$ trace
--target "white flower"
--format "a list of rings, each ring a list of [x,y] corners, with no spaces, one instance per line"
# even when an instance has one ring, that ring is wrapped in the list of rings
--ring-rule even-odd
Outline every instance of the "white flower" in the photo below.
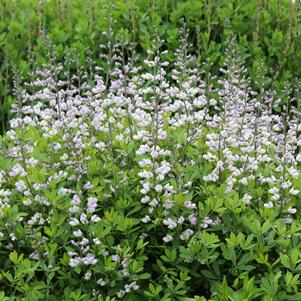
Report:
[[[31,191],[27,190],[23,192],[24,196],[30,196],[30,192]]]
[[[87,212],[94,212],[97,206],[97,198],[93,197],[89,197],[88,200],[87,205],[88,209],[87,207]]]
[[[264,203],[264,207],[268,209],[270,209],[274,207],[273,203],[270,201],[268,203]]]
[[[298,211],[296,210],[298,209],[290,207],[288,210],[288,213],[293,214],[294,214]]]
[[[185,219],[182,215],[179,219],[178,217],[178,222],[177,220],[178,224],[184,224],[182,223],[186,220]]]
[[[20,180],[15,183],[16,189],[20,192],[22,192],[27,189],[27,187],[24,182],[23,180]]]
[[[188,229],[184,231],[180,234],[180,239],[182,240],[186,240],[193,234],[193,230],[189,229]]]
[[[149,152],[150,149],[148,145],[140,145],[139,149],[136,151],[136,154],[139,155],[146,154],[144,153]]]
[[[139,201],[144,204],[145,204],[149,202],[150,201],[150,197],[149,196],[145,196]]]
[[[29,258],[35,260],[39,260],[40,258],[39,254],[35,251],[36,252],[31,253],[29,256]]]
[[[93,185],[89,180],[84,186],[85,189],[89,189],[93,188]]]
[[[172,236],[168,234],[168,236],[167,234],[164,238],[163,236],[163,241],[167,243],[173,240],[173,237]]]
[[[100,278],[97,282],[97,284],[101,286],[105,286],[106,284],[106,282],[102,279],[104,278]]]
[[[163,174],[159,174],[158,176],[157,174],[156,180],[159,181],[163,181],[165,177]]]
[[[292,167],[288,169],[289,174],[294,178],[298,178],[299,174],[298,170]]]
[[[156,169],[156,173],[159,174],[165,175],[170,172],[171,169],[169,165],[166,161],[161,162],[163,163],[162,166],[161,166]]]
[[[216,160],[218,158],[216,156],[209,152],[207,154],[203,155],[203,157],[204,159],[212,162]]]
[[[189,209],[196,209],[197,205],[196,207],[196,204],[195,204],[190,201],[185,201],[184,206]]]
[[[20,174],[21,176],[25,176],[26,174],[24,170],[20,164],[18,162],[17,164],[13,166],[13,167],[9,173],[9,176],[14,177],[18,176]]]
[[[151,167],[153,165],[151,160],[149,159],[144,159],[140,161],[139,160],[138,165],[142,168],[146,166],[150,166]]]
[[[250,202],[252,198],[249,194],[244,194],[243,199],[242,199],[245,204],[250,204]]]
[[[216,182],[218,179],[219,178],[218,175],[215,170],[210,174],[208,175],[203,177],[203,180],[206,182],[211,182],[209,181],[213,182]]]
[[[74,195],[72,200],[71,203],[73,206],[78,206],[80,203],[80,199],[78,195]]]
[[[239,181],[241,184],[246,186],[248,183],[247,177],[246,179],[245,177],[243,178]]]
[[[289,192],[291,195],[297,195],[299,192],[299,190],[292,188],[291,188]]]
[[[142,178],[151,179],[153,176],[152,172],[150,172],[145,170],[143,171],[138,173],[138,176]]]
[[[101,219],[99,216],[95,215],[94,214],[91,218],[91,221],[95,223],[99,222]]]
[[[88,281],[88,279],[89,281],[92,275],[92,273],[91,272],[87,272],[86,274],[85,272],[84,279]]]
[[[141,220],[143,223],[147,223],[151,220],[149,216],[147,215],[144,216],[146,217],[141,218]]]
[[[173,229],[177,227],[177,223],[173,220],[170,218],[163,220],[163,223],[168,226],[169,229]]]
[[[27,206],[31,205],[32,201],[29,199],[25,200],[24,199],[23,203],[26,207]]]
[[[270,189],[267,191],[271,194],[275,194],[279,192],[279,189],[276,187],[274,187]]]
[[[85,246],[89,244],[89,240],[87,238],[83,238],[81,242],[80,241],[80,245]]]
[[[71,267],[75,267],[81,263],[81,261],[79,257],[74,257],[76,258],[71,258],[69,262],[69,264]]]
[[[86,257],[82,258],[82,262],[86,265],[93,265],[97,263],[98,261],[95,257],[95,255],[91,253],[89,253]]]
[[[77,226],[79,223],[78,219],[74,218],[71,218],[69,222],[70,225],[73,226]]]
[[[151,153],[150,153],[152,158],[157,158],[159,154],[157,151],[151,151]]]
[[[155,199],[153,199],[149,204],[150,206],[155,207],[158,205],[158,201]]]
[[[129,284],[126,284],[124,287],[126,292],[128,293],[132,290],[137,290],[139,287],[136,282],[136,281],[133,282]]]
[[[73,206],[68,209],[70,211],[68,212],[75,213],[79,211],[79,207],[77,206]]]
[[[139,191],[143,194],[147,194],[149,192],[150,188],[150,184],[147,182],[148,183],[144,183],[143,186],[143,188]]]
[[[114,117],[111,117],[108,119],[109,123],[114,123],[115,121]]]
[[[117,262],[121,261],[120,260],[120,259],[119,255],[115,254],[116,255],[112,255],[112,261]]]
[[[169,199],[168,198],[164,204],[163,203],[164,208],[169,209],[173,207],[174,203]]]
[[[69,190],[65,188],[61,187],[58,192],[59,195],[64,196],[62,195],[67,195],[69,192]]]
[[[123,269],[120,271],[121,273],[124,277],[128,277],[129,275],[129,273],[127,269]]]
[[[80,215],[80,220],[82,224],[88,224],[88,222],[87,215],[83,213]]]
[[[163,187],[161,186],[163,185],[157,184],[155,187],[155,191],[158,192],[162,192]]]
[[[125,294],[125,291],[123,290],[119,290],[117,293],[118,298],[122,298]]]
[[[190,222],[192,225],[196,225],[197,221],[197,218],[195,213],[193,213],[189,215],[188,218]],[[208,220],[207,223],[208,225]]]
[[[272,197],[273,200],[279,200],[280,199],[280,195],[278,194],[274,194]]]
[[[291,218],[287,217],[283,219],[286,224],[291,224],[293,220]]]
[[[77,230],[73,232],[73,235],[77,237],[81,237],[82,235],[82,234],[81,230]]]
[[[202,228],[206,228],[210,225],[213,224],[213,220],[211,218],[207,217],[206,216],[203,220],[203,223],[201,225]]]
[[[93,241],[96,245],[100,245],[101,243],[99,239],[98,238],[94,238]]]

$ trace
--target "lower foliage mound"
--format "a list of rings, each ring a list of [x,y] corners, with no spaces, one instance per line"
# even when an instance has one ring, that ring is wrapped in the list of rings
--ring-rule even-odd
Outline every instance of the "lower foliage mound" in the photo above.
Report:
[[[160,52],[160,40],[143,65],[137,67],[132,59],[126,60],[118,47],[107,57],[111,67],[105,79],[95,71],[59,81],[59,74],[66,71],[62,65],[49,65],[38,71],[34,80],[25,91],[16,77],[16,116],[11,122],[11,129],[1,141],[0,169],[0,280],[0,300],[200,300],[300,300],[300,276],[301,272],[299,202],[301,184],[300,167],[300,124],[299,99],[289,97],[289,89],[280,98],[272,92],[265,91],[262,85],[259,92],[252,91],[232,47],[227,51],[226,67],[218,80],[210,75],[210,64],[196,66],[194,57],[189,54],[184,34],[175,65],[170,67],[164,59],[165,52]]]

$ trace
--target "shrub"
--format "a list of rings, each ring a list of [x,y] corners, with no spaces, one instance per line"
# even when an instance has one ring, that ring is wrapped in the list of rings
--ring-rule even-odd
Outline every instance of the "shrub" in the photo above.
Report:
[[[91,0],[87,1],[75,0],[17,0],[0,0],[0,59],[2,63],[0,67],[0,89],[1,133],[6,131],[9,118],[8,108],[15,100],[12,94],[12,67],[16,65],[26,77],[31,70],[30,54],[33,50],[38,64],[45,63],[47,58],[45,48],[43,44],[43,32],[47,33],[55,44],[59,61],[64,62],[64,53],[75,49],[79,54],[81,64],[86,66],[85,61],[85,50],[89,47],[94,54],[94,58],[98,60],[98,45],[105,42],[102,38],[101,33],[108,30],[110,21],[105,18],[111,15],[115,21],[112,25],[115,33],[125,37],[129,41],[134,42],[139,53],[143,54],[145,50],[150,48],[157,34],[166,41],[166,46],[172,54],[178,46],[178,25],[180,18],[184,17],[191,31],[190,40],[193,44],[193,50],[199,57],[200,62],[209,58],[214,62],[216,70],[223,64],[225,43],[229,30],[234,32],[239,38],[239,43],[246,60],[245,64],[250,71],[251,79],[255,80],[258,70],[258,60],[262,60],[265,68],[265,84],[283,87],[281,80],[290,80],[301,75],[299,64],[301,56],[300,31],[300,1],[286,0],[252,0],[248,1],[228,0],[209,1],[199,0],[158,0],[154,1],[136,0]],[[158,28],[158,33],[154,29],[154,25]],[[102,63],[99,59],[98,64]]]
[[[273,92],[265,91],[262,81],[258,83],[261,88],[258,94],[252,90],[233,41],[229,40],[224,68],[218,78],[212,77],[210,61],[199,66],[189,51],[186,30],[182,29],[180,47],[175,53],[176,61],[171,67],[166,59],[167,51],[161,51],[162,40],[155,39],[153,49],[148,52],[143,66],[135,61],[135,54],[125,55],[126,44],[102,46],[103,56],[108,63],[107,76],[101,77],[99,68],[91,62],[91,73],[79,71],[77,76],[68,75],[68,64],[51,64],[56,61],[51,57],[48,65],[36,71],[26,89],[19,77],[15,78],[15,118],[10,122],[11,130],[2,138],[0,207],[1,285],[1,300],[225,300],[300,300],[300,276],[301,272],[299,202],[300,178],[300,115],[298,99],[290,99],[289,87],[281,100]]]

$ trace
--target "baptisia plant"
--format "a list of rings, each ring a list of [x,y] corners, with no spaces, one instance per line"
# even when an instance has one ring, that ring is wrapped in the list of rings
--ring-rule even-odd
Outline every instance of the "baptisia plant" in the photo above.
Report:
[[[17,102],[13,107],[15,118],[10,122],[11,128],[1,141],[0,172],[0,222],[1,274],[0,295],[3,300],[265,300],[297,300],[300,296],[300,252],[299,191],[301,187],[300,168],[300,118],[299,101],[288,88],[281,98],[272,91],[266,91],[261,81],[257,92],[252,90],[233,40],[229,39],[225,55],[224,67],[217,78],[212,75],[210,61],[199,66],[187,41],[187,31],[183,25],[175,63],[170,65],[166,58],[167,51],[162,49],[162,41],[158,38],[142,64],[136,64],[136,55],[124,41],[116,41],[111,31],[107,34],[108,45],[101,45],[102,56],[108,64],[98,67],[89,59],[90,71],[85,71],[69,56],[63,64],[57,64],[54,52],[50,52],[49,64],[31,74],[32,81],[25,84],[17,75],[15,81]],[[75,67],[78,71],[72,75],[67,71]]]

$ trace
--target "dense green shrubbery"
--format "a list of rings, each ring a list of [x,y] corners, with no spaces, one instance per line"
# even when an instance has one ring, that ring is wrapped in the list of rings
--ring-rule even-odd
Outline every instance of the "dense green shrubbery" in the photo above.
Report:
[[[12,86],[11,68],[14,64],[26,74],[31,70],[28,49],[32,49],[39,64],[45,61],[47,52],[43,44],[43,31],[47,32],[51,40],[55,43],[59,61],[63,61],[64,53],[70,49],[76,49],[81,59],[81,64],[85,64],[85,51],[87,47],[91,49],[96,59],[98,55],[98,45],[105,42],[102,38],[101,33],[108,30],[108,21],[106,17],[112,13],[115,22],[113,26],[114,32],[136,43],[136,50],[141,53],[152,46],[153,40],[156,35],[154,27],[158,28],[158,32],[161,38],[165,39],[169,50],[174,51],[178,46],[178,25],[180,17],[185,17],[191,32],[190,39],[193,43],[194,52],[198,55],[201,61],[210,58],[217,66],[221,66],[224,58],[222,54],[225,47],[224,43],[229,29],[239,36],[239,42],[243,55],[247,58],[246,65],[250,70],[252,81],[256,78],[258,71],[258,60],[263,61],[267,85],[281,85],[276,79],[287,80],[300,76],[301,70],[299,62],[301,58],[300,21],[300,5],[299,1],[283,0],[218,0],[214,1],[196,0],[181,1],[177,0],[117,0],[113,1],[97,0],[89,0],[85,1],[77,0],[46,1],[34,0],[0,0],[0,59],[2,63],[0,68],[1,128],[5,128],[8,109],[13,101],[10,87]]]
[[[135,56],[123,55],[127,46],[122,43],[117,47],[103,46],[104,59],[108,62],[107,76],[100,77],[101,70],[91,63],[91,73],[80,72],[73,78],[68,71],[69,64],[49,64],[38,70],[25,91],[18,77],[15,82],[16,103],[14,107],[16,115],[11,122],[11,129],[1,141],[0,174],[0,272],[0,300],[107,300],[177,300],[181,301],[230,300],[300,300],[301,248],[300,236],[301,230],[299,201],[301,185],[300,164],[300,99],[292,99],[288,88],[282,99],[273,93],[265,90],[262,78],[258,83],[259,93],[252,91],[234,44],[228,40],[225,67],[217,79],[212,76],[208,62],[201,67],[189,53],[187,46],[187,35],[183,29],[180,47],[175,54],[176,62],[170,66],[160,40],[156,38],[152,51],[148,51],[143,63],[135,62]]]

